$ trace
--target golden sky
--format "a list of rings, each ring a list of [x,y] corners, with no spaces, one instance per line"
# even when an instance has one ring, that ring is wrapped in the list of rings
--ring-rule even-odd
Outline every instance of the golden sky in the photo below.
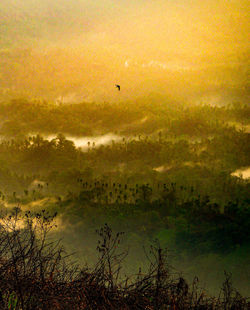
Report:
[[[11,86],[14,90],[21,88],[38,95],[73,96],[77,93],[81,97],[90,100],[97,95],[105,100],[118,97],[113,88],[113,83],[122,83],[124,91],[119,97],[129,98],[132,93],[139,95],[151,91],[175,90],[174,97],[181,86],[188,93],[189,87],[202,90],[224,86],[245,88],[249,46],[248,41],[249,24],[248,1],[244,0],[49,0],[0,0],[0,50],[2,55],[0,77],[2,88]],[[203,81],[206,76],[208,81]]]

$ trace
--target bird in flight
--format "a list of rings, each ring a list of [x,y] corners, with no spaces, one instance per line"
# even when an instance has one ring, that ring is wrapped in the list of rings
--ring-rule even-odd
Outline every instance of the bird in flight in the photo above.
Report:
[[[116,84],[115,87],[117,87],[117,88],[120,92],[120,85]]]

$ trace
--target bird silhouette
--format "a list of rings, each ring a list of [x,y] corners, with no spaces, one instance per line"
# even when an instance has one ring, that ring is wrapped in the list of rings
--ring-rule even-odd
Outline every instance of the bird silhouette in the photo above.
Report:
[[[120,85],[116,84],[115,87],[117,87],[117,88],[120,92]]]

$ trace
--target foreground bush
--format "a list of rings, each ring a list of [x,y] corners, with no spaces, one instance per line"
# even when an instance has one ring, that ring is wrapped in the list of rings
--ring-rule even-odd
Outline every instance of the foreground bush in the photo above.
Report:
[[[2,216],[0,224],[0,308],[12,310],[17,309],[23,310],[34,309],[101,309],[105,310],[134,309],[245,309],[249,307],[250,303],[233,288],[230,274],[225,273],[226,278],[219,297],[215,298],[206,296],[205,291],[198,287],[198,281],[196,277],[190,287],[183,277],[174,278],[167,263],[167,252],[156,245],[151,247],[149,255],[150,265],[148,272],[144,274],[139,270],[138,274],[129,278],[121,277],[120,273],[123,260],[128,253],[118,251],[118,247],[122,233],[114,234],[107,224],[97,232],[100,238],[97,248],[99,255],[99,260],[93,269],[82,269],[76,264],[72,262],[72,258],[67,255],[59,241],[55,242],[50,239],[49,233],[53,226],[54,216],[48,216],[45,211],[39,214],[32,215],[29,211],[23,216],[17,207],[12,214]]]

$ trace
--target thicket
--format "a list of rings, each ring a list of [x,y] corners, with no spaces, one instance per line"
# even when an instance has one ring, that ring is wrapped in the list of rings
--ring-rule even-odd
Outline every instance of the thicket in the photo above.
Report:
[[[218,297],[210,297],[206,295],[206,291],[199,287],[198,279],[194,278],[193,282],[190,286],[183,277],[174,273],[168,263],[168,252],[155,243],[146,254],[150,263],[149,271],[138,270],[136,275],[129,277],[121,277],[122,262],[128,253],[120,250],[119,246],[123,233],[114,234],[111,228],[107,225],[98,230],[99,240],[97,247],[99,258],[94,268],[82,268],[72,261],[72,257],[68,256],[59,241],[52,241],[49,233],[53,228],[54,216],[49,216],[45,211],[35,214],[29,212],[22,214],[19,208],[15,208],[11,214],[2,214],[0,225],[0,299],[1,309],[91,309],[153,309],[157,310],[164,309],[248,309],[250,304],[246,298],[242,297],[232,285],[231,274],[225,273],[225,279]]]
[[[249,181],[232,175],[237,170],[249,166],[250,143],[247,128],[249,124],[249,106],[238,104],[226,107],[192,106],[171,102],[164,97],[157,100],[144,98],[140,101],[115,104],[86,103],[58,105],[40,101],[15,100],[0,104],[0,207],[6,211],[18,204],[24,210],[35,210],[39,212],[44,209],[57,212],[64,225],[62,231],[68,245],[79,249],[79,258],[92,260],[93,239],[89,238],[83,246],[82,238],[107,221],[114,231],[126,231],[124,241],[133,246],[151,242],[155,238],[159,238],[162,247],[167,246],[175,251],[181,262],[185,260],[183,270],[195,274],[190,266],[198,266],[213,279],[205,282],[210,282],[209,290],[217,286],[217,274],[222,272],[225,265],[234,275],[234,281],[241,292],[246,292],[249,286],[247,256],[249,252]],[[111,132],[119,139],[103,145],[95,145],[95,135],[99,136]],[[86,135],[93,139],[83,148],[77,148],[73,141],[77,137],[85,137]],[[141,260],[145,261],[141,252],[130,260],[136,268]],[[214,264],[212,270],[206,271]],[[50,134],[54,136],[45,138]]]

